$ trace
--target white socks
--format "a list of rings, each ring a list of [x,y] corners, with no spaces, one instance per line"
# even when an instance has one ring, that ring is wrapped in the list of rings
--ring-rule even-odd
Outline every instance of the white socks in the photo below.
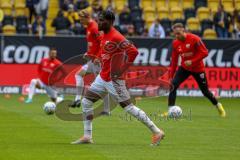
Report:
[[[30,83],[29,88],[28,99],[31,99],[32,101],[33,95],[34,97],[36,87],[37,81],[36,79],[32,79]]]
[[[82,101],[82,107],[84,122],[83,120],[84,128],[84,137],[87,137],[92,138],[92,120],[86,120],[91,116],[93,116],[93,102],[92,102],[89,100],[85,98],[83,98]]]
[[[77,91],[75,99],[75,101],[80,100],[82,98],[82,94],[84,87],[84,82],[83,77],[77,74],[75,76],[76,83]]]
[[[140,121],[148,127],[152,132],[153,133],[155,134],[160,132],[160,130],[150,119],[146,114],[144,111],[137,107],[132,104],[128,105],[128,106],[124,108],[126,112],[138,119]]]

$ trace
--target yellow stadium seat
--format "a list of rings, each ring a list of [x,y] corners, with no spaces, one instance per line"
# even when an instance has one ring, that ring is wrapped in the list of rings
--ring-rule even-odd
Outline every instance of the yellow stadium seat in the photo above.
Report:
[[[182,8],[178,7],[172,7],[171,10],[171,19],[174,20],[179,19],[183,19],[183,12]]]
[[[142,0],[141,3],[142,8],[149,7],[153,7],[153,1],[151,0]]]
[[[12,4],[8,1],[3,1],[1,4],[1,8],[3,11],[5,15],[12,15]]]
[[[3,10],[0,9],[0,22],[2,22],[4,17],[4,14]]]
[[[26,9],[24,8],[16,8],[15,11],[15,16],[17,17],[18,16],[22,16],[26,15]]]
[[[199,31],[200,29],[200,23],[198,19],[193,17],[192,17],[188,19],[187,20],[187,26],[188,30],[193,31]]]
[[[49,36],[55,36],[56,34],[56,32],[55,28],[51,27],[47,27],[47,31],[46,35]]]
[[[158,8],[158,18],[161,19],[169,18],[169,12],[168,8],[164,7],[160,7],[162,8]]]
[[[48,18],[53,19],[57,16],[58,10],[54,8],[50,8],[48,11]]]
[[[156,20],[156,16],[155,12],[144,12],[144,17],[145,21],[150,22],[154,22],[152,21]]]
[[[240,10],[240,0],[235,0],[235,7],[239,12]]]
[[[148,31],[149,29],[153,23],[155,21],[150,21],[146,23],[147,27]]]
[[[155,12],[155,9],[151,6],[147,6],[149,7],[145,7],[144,10],[143,8],[144,12]]]
[[[222,0],[222,3],[224,7],[225,11],[229,12],[229,13],[233,14],[234,8],[234,7],[233,3],[234,5],[233,0]]]
[[[182,0],[182,3],[183,9],[192,8],[194,8],[194,0]]]
[[[25,6],[25,0],[15,0],[14,3],[14,7],[17,8],[24,8]]]
[[[6,35],[15,35],[16,33],[16,27],[11,25],[5,25],[3,28],[3,34]]]
[[[52,7],[59,7],[59,3],[58,0],[49,0],[49,5],[50,9]]]
[[[197,16],[200,22],[201,21],[205,19],[210,19],[210,12],[209,8],[205,7],[202,7],[198,8],[197,12]]]
[[[168,7],[168,3],[166,3],[166,0],[156,0],[155,3],[156,8],[157,6],[157,10],[161,8]]]
[[[203,38],[208,39],[216,39],[217,37],[216,31],[212,29],[207,29],[205,30],[204,30],[203,34]]]
[[[212,13],[216,13],[218,9],[219,4],[219,0],[208,0],[208,7],[211,11]]]
[[[115,0],[114,2],[117,13],[120,13],[123,9],[126,4],[126,1],[124,0]]]
[[[106,0],[102,0],[102,3],[101,3],[104,9],[105,8],[107,7],[109,3],[108,2],[110,1]]]
[[[180,3],[180,0],[168,0],[168,6],[170,9],[174,7],[182,7],[182,3]]]

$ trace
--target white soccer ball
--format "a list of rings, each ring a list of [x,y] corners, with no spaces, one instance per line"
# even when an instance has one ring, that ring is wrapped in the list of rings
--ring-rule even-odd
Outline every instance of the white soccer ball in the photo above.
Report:
[[[52,114],[54,114],[56,108],[56,104],[53,102],[46,102],[43,107],[44,112],[49,115]]]
[[[168,116],[171,118],[177,118],[181,117],[182,113],[182,109],[178,106],[173,106],[169,108],[168,112]]]

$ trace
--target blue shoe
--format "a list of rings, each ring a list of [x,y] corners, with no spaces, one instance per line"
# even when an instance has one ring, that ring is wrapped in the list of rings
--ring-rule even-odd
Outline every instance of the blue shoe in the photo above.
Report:
[[[28,104],[31,103],[32,103],[32,99],[29,99],[29,98],[24,102]]]

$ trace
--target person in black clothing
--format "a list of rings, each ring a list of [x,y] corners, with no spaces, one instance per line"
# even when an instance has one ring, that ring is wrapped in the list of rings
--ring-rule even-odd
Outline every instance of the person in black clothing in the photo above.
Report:
[[[90,5],[89,4],[87,0],[77,0],[76,4],[76,8],[79,10],[81,10],[86,8]]]
[[[230,26],[231,20],[231,15],[224,10],[224,7],[221,3],[218,7],[218,12],[214,15],[214,19],[215,29],[219,38],[226,38],[230,37],[228,36],[229,32],[228,31]]]
[[[61,10],[60,10],[57,15],[57,17],[53,20],[52,25],[52,27],[55,27],[57,35],[58,34],[70,34],[69,27],[70,29],[71,24],[69,20],[67,19],[69,18],[64,17],[63,11]]]
[[[29,10],[29,22],[31,25],[32,21],[32,17],[35,16],[36,18],[37,13],[36,15],[36,11],[34,5],[38,4],[40,0],[26,0],[26,6]]]

